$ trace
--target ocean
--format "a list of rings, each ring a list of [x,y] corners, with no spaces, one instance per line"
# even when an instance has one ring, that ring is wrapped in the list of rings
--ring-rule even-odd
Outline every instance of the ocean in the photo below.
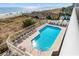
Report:
[[[8,13],[15,12],[23,12],[30,13],[30,11],[24,8],[18,7],[0,7],[0,14]]]

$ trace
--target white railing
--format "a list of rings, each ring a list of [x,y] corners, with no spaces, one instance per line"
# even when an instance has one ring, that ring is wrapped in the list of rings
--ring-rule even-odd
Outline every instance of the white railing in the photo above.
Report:
[[[36,24],[29,26],[29,27],[25,28],[26,31],[23,32],[21,35],[18,35],[21,36],[22,35],[23,37],[24,33],[26,33],[26,34],[30,34],[30,31],[34,30],[35,28],[39,26],[42,25],[42,24],[39,25],[37,22]],[[15,37],[17,37],[17,36],[13,36],[13,38],[12,37],[7,40],[7,45],[11,46],[11,47],[17,51],[21,52],[23,55],[25,52],[23,52],[11,43],[11,39],[16,39]],[[26,54],[31,55],[32,51],[34,51],[34,48],[32,48],[32,44],[30,40],[29,43],[28,43],[28,41],[29,39],[27,41],[26,43],[30,44],[30,46],[27,47],[28,50],[29,50],[29,52],[27,51]],[[38,50],[36,52],[38,55],[41,55],[41,52],[39,51]],[[44,22],[43,24],[47,22]],[[37,24],[37,25],[36,24]],[[36,25],[36,26],[35,25]]]

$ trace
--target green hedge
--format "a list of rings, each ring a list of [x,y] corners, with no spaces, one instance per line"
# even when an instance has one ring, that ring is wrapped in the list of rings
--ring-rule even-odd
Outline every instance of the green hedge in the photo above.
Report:
[[[35,23],[32,19],[27,19],[23,21],[23,27],[26,27],[31,25]]]

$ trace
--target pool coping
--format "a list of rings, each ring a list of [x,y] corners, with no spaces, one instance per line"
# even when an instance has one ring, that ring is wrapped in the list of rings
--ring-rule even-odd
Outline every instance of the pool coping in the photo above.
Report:
[[[59,51],[63,38],[64,35],[66,30],[66,27],[56,26],[58,25],[52,25],[47,23],[45,24],[42,26],[40,26],[42,27],[37,30],[39,30],[46,26],[47,25],[57,27],[61,29],[61,30],[56,39],[49,50],[48,51],[50,52],[49,55],[52,55],[54,51],[54,54],[57,54]],[[52,51],[53,51],[53,52],[52,53]]]
[[[66,27],[62,27],[54,25],[53,26],[61,28],[61,30],[59,34],[56,39],[52,45],[50,49],[50,55],[58,55],[59,53],[59,52],[63,38],[66,30]],[[52,51],[53,51],[53,52],[52,53]]]
[[[50,47],[48,51],[45,52],[46,55],[43,54],[40,54],[40,56],[51,56],[54,53],[54,54],[57,54],[59,51],[63,39],[63,36],[64,36],[66,30],[66,27],[61,27],[62,26],[52,25],[47,23],[37,28],[36,28],[36,32],[38,32],[39,30],[42,29],[44,26],[48,25],[60,28],[61,30],[56,39],[52,45],[51,48]],[[35,37],[34,35],[35,35],[37,36],[39,33],[36,33],[36,34],[35,33],[30,36],[29,36],[29,38],[27,38],[26,40],[30,40],[30,43],[32,39]],[[27,51],[25,53],[27,53],[28,52],[29,54],[34,56],[34,53],[33,54]],[[33,48],[33,50],[37,50]],[[40,52],[43,53],[43,51]],[[31,36],[33,36],[31,37]],[[33,38],[32,37],[33,37]],[[32,46],[31,47],[32,47]],[[39,51],[38,52],[39,52]],[[38,55],[39,55],[39,54]]]

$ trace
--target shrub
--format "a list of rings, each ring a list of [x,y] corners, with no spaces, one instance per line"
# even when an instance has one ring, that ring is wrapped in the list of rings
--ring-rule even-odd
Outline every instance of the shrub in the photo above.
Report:
[[[23,27],[26,27],[31,25],[35,23],[34,21],[30,19],[27,19],[23,21]]]
[[[1,54],[8,50],[7,44],[2,44],[0,47],[0,54]]]
[[[49,15],[45,17],[48,19],[52,19],[50,15]]]
[[[39,19],[39,17],[37,16],[34,17],[37,19]]]

